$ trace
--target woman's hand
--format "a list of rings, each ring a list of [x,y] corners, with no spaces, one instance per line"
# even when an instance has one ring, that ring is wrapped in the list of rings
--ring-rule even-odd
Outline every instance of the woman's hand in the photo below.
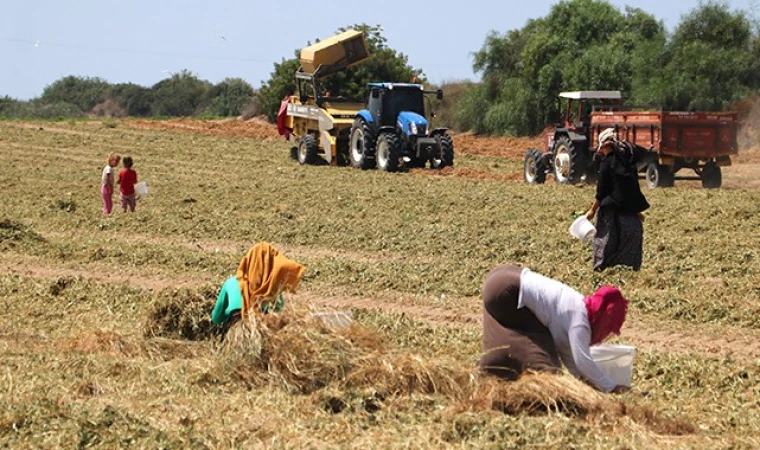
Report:
[[[632,389],[628,386],[622,385],[618,385],[610,391],[610,393],[615,394],[620,394],[625,393],[630,391]]]
[[[590,221],[593,220],[594,217],[601,204],[600,201],[595,199],[590,208],[586,214],[586,218]]]

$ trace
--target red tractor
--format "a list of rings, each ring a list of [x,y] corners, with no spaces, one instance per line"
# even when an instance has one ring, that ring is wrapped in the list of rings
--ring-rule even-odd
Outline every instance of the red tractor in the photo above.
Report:
[[[547,149],[545,153],[537,149],[531,149],[526,152],[524,163],[524,178],[526,182],[533,184],[545,182],[547,172],[552,172],[557,183],[564,184],[590,180],[594,178],[592,161],[593,153],[591,147],[591,118],[594,111],[615,107],[620,103],[621,95],[620,91],[578,91],[559,93],[558,110],[564,112],[563,122],[558,124],[552,133],[547,133]]]

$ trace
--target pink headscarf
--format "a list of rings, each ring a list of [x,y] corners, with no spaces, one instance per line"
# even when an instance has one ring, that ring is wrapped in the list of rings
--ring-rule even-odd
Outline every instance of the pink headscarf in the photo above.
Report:
[[[627,309],[627,301],[618,288],[611,286],[602,286],[593,294],[585,298],[587,311],[592,333],[591,340],[591,345],[599,344],[611,334],[620,334],[620,330],[625,320]]]

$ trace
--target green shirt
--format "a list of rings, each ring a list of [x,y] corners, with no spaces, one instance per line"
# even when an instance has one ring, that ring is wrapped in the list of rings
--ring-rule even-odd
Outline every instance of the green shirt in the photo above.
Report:
[[[242,309],[242,295],[237,277],[233,276],[224,281],[215,306],[211,315],[212,322],[216,324],[222,324],[227,322],[234,311]]]
[[[240,289],[239,282],[234,275],[224,282],[221,289],[216,303],[211,315],[212,322],[216,324],[223,324],[229,321],[232,313],[242,309],[242,293]],[[284,300],[282,294],[280,294],[274,304],[264,303],[260,306],[263,313],[276,312],[280,312],[284,307]]]

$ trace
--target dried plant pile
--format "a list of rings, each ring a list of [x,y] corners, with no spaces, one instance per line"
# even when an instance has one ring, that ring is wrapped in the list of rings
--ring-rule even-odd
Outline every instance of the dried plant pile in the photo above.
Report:
[[[211,287],[203,289],[195,289],[185,288],[162,291],[159,296],[150,306],[144,332],[147,337],[158,337],[177,338],[191,340],[205,340],[217,337],[222,333],[222,328],[212,323],[210,315],[216,301],[217,292]]]
[[[400,349],[391,344],[365,339],[370,331],[357,322],[346,328],[331,328],[305,311],[291,310],[278,314],[256,314],[232,327],[218,351],[219,365],[215,375],[221,378],[228,376],[254,386],[278,387],[292,393],[307,394],[326,388],[345,393],[371,391],[385,398],[423,394],[440,396],[473,409],[502,411],[509,414],[516,414],[553,411],[578,416],[601,411],[606,402],[605,398],[589,387],[569,377],[535,374],[524,377],[516,383],[506,383],[478,372],[474,366],[453,358],[426,357],[406,349]]]

